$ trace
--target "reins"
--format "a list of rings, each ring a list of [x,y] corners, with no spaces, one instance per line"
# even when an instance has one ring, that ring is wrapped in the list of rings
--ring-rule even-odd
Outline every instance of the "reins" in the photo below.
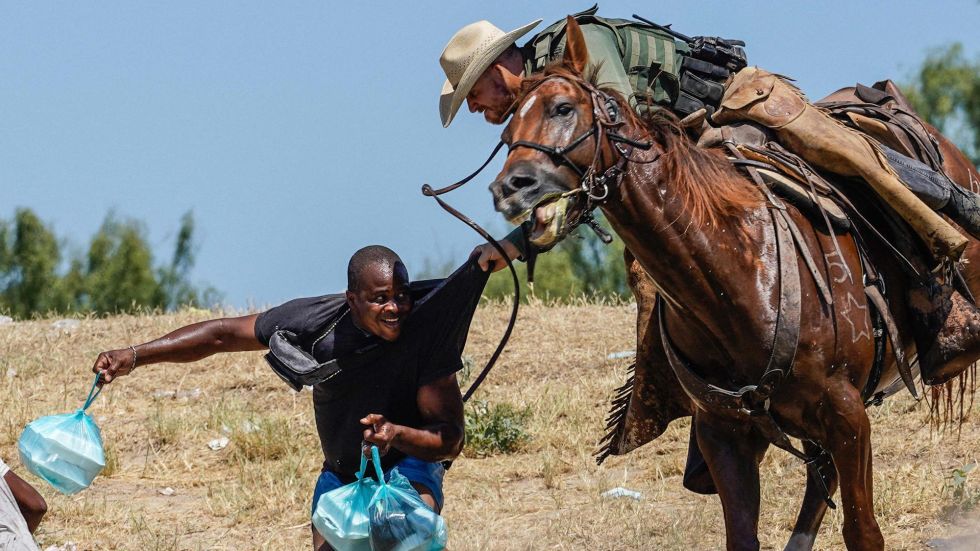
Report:
[[[464,394],[463,401],[467,401],[485,379],[501,354],[513,331],[519,309],[520,291],[518,276],[512,261],[499,243],[482,227],[443,200],[440,196],[455,190],[469,182],[484,170],[504,146],[508,145],[508,153],[516,148],[525,147],[539,151],[549,156],[556,165],[570,167],[580,179],[580,186],[562,196],[584,194],[586,202],[582,214],[565,229],[565,233],[585,222],[607,245],[613,239],[596,221],[592,211],[608,199],[611,186],[617,185],[621,179],[633,148],[649,150],[653,143],[637,141],[622,135],[617,130],[627,122],[620,115],[620,107],[612,96],[585,82],[552,76],[537,82],[531,90],[554,78],[562,78],[584,88],[591,96],[593,107],[593,126],[564,146],[551,146],[522,140],[508,144],[502,140],[497,143],[486,160],[473,173],[450,185],[436,189],[427,183],[421,187],[423,195],[433,197],[442,208],[475,231],[493,247],[506,262],[511,274],[514,287],[514,300],[508,325],[498,345],[485,366]],[[584,143],[590,137],[595,137],[595,150],[591,165],[584,170],[569,159],[568,154]],[[619,160],[601,174],[596,175],[601,156],[603,137],[610,142],[614,150],[619,153]],[[528,221],[522,225],[528,260],[528,281],[532,282],[535,252],[528,240]]]
[[[422,190],[423,195],[430,196],[434,198],[442,208],[470,227],[494,247],[505,261],[511,273],[514,287],[514,299],[510,317],[507,327],[498,345],[485,366],[464,394],[462,401],[466,402],[470,398],[487,376],[499,357],[510,337],[515,324],[519,307],[520,295],[519,281],[512,261],[497,241],[484,229],[471,219],[454,208],[438,196],[458,188],[470,180],[486,167],[504,143],[500,142],[485,163],[475,172],[462,180],[444,188],[434,189],[428,184],[423,185]]]
[[[570,196],[581,194],[585,196],[585,205],[580,216],[564,229],[565,233],[585,222],[604,243],[610,243],[613,239],[596,221],[592,211],[608,199],[611,186],[617,185],[621,179],[633,148],[649,150],[653,143],[637,141],[622,135],[617,130],[627,122],[620,115],[620,107],[612,96],[587,83],[560,76],[549,76],[536,83],[531,90],[554,78],[562,78],[583,88],[590,94],[593,106],[593,126],[564,146],[553,146],[521,140],[509,144],[502,140],[497,143],[486,160],[473,172],[464,178],[450,185],[436,189],[427,183],[421,187],[423,195],[433,197],[442,208],[475,231],[495,249],[506,262],[511,274],[514,287],[514,300],[508,325],[498,345],[485,366],[463,396],[464,403],[470,398],[487,376],[509,340],[516,322],[520,299],[519,280],[513,263],[501,245],[482,227],[443,200],[440,196],[455,190],[469,182],[484,170],[504,146],[508,145],[508,153],[516,148],[525,147],[539,151],[549,156],[556,165],[569,167],[580,178],[580,187],[561,195]],[[595,149],[592,162],[587,169],[583,169],[570,160],[568,154],[587,141],[589,137],[595,137]],[[608,168],[601,175],[596,175],[601,157],[603,138],[611,142],[611,146],[619,155],[617,162]],[[528,280],[533,282],[534,249],[528,241],[529,220],[522,225],[528,259]]]

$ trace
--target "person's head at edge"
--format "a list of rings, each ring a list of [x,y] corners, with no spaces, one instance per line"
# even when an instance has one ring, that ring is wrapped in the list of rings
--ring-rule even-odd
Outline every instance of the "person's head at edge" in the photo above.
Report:
[[[440,63],[447,77],[442,89],[440,100],[440,114],[444,127],[448,127],[464,100],[470,112],[481,112],[490,124],[502,124],[508,116],[515,99],[524,71],[524,58],[516,43],[519,38],[534,28],[541,20],[537,20],[508,33],[484,20],[465,26],[452,37],[440,57]]]
[[[362,330],[388,341],[395,341],[400,335],[403,322],[412,309],[412,300],[409,288],[409,277],[407,269],[397,254],[389,248],[379,245],[370,245],[355,252],[348,264],[348,285],[346,296],[353,322]]]

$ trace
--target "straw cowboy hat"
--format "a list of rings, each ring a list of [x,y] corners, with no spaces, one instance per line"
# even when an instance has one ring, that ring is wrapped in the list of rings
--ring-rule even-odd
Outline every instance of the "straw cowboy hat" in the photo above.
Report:
[[[440,114],[444,127],[448,127],[475,82],[501,53],[540,23],[543,20],[539,19],[507,33],[485,20],[465,26],[452,37],[440,57],[440,63],[447,77],[442,89],[440,100]]]

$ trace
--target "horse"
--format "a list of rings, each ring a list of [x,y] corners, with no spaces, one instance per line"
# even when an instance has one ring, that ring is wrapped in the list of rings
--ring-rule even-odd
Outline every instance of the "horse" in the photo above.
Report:
[[[891,296],[905,297],[909,286],[903,269],[880,242],[859,242],[853,233],[823,230],[792,205],[780,201],[733,167],[722,151],[698,148],[669,116],[640,120],[622,98],[600,90],[582,76],[589,55],[579,26],[570,17],[562,62],[525,79],[501,141],[510,147],[505,164],[490,187],[496,210],[512,222],[532,220],[531,242],[549,248],[599,207],[660,296],[654,305],[643,304],[638,329],[641,348],[658,335],[657,362],[666,359],[677,378],[666,383],[681,387],[692,403],[692,434],[702,452],[724,510],[727,549],[758,549],[759,463],[772,443],[787,449],[788,435],[801,439],[804,449],[800,456],[826,468],[809,468],[803,502],[787,549],[811,549],[831,496],[840,488],[844,519],[842,530],[847,549],[883,549],[884,540],[874,515],[870,426],[863,394],[877,360],[884,360],[885,372],[872,390],[901,387],[901,358],[914,352],[913,346],[893,337],[883,350],[877,345],[875,312],[892,317],[899,333],[911,331],[906,301],[894,300],[882,312],[869,297],[862,249]],[[970,267],[980,260],[979,244],[972,239],[966,251],[966,284],[975,296],[980,289],[980,280]],[[951,365],[966,365],[978,359],[973,348],[946,360]],[[821,254],[814,260],[796,256],[793,241]],[[710,390],[699,395],[690,390],[699,385]],[[742,400],[742,407],[730,406],[735,395]]]

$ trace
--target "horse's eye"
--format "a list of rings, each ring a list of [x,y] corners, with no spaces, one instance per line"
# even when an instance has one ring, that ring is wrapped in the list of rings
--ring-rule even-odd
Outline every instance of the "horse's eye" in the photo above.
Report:
[[[569,103],[561,103],[556,107],[554,111],[557,116],[566,116],[570,114],[573,110],[573,106]]]

